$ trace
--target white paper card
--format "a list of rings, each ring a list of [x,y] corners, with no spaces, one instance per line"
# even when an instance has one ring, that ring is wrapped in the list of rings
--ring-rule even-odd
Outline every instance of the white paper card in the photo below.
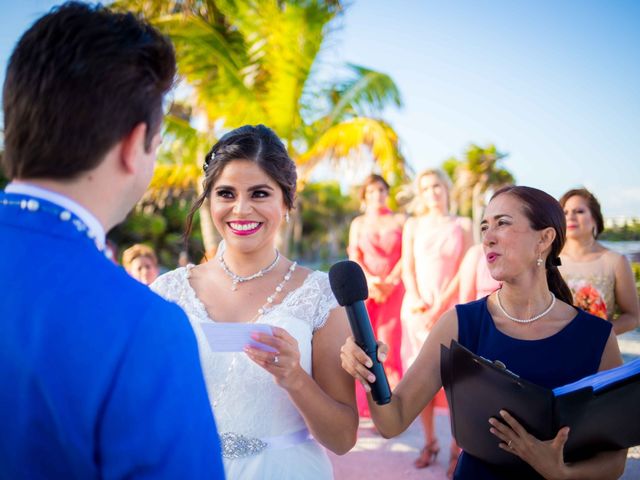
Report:
[[[251,333],[265,333],[270,335],[274,334],[270,325],[255,323],[224,323],[202,322],[200,324],[210,347],[213,352],[242,352],[247,345],[271,352],[277,351],[269,346],[258,342],[251,338]]]

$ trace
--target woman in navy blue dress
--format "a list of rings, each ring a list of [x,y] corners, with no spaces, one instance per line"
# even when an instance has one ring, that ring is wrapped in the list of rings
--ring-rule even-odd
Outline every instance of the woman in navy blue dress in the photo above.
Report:
[[[472,351],[489,359],[499,359],[521,377],[550,388],[571,382],[590,374],[615,367],[622,363],[616,339],[609,323],[571,306],[571,293],[558,271],[559,255],[565,240],[565,221],[562,208],[554,198],[544,192],[530,187],[514,186],[501,189],[491,199],[481,224],[484,251],[492,277],[503,284],[501,289],[484,298],[446,312],[426,340],[417,359],[395,390],[390,404],[378,406],[368,397],[373,421],[382,435],[388,438],[403,433],[442,385],[440,377],[440,344],[448,346],[453,338]],[[603,452],[580,462],[564,463],[563,448],[570,434],[568,427],[560,429],[553,440],[542,441],[529,434],[508,412],[502,411],[504,424],[489,418],[487,425],[501,448],[521,458],[525,463],[518,470],[498,468],[463,452],[453,477],[458,479],[567,478],[594,479],[617,478],[623,474],[627,450]],[[342,367],[369,389],[365,379],[373,381],[372,374],[364,367],[370,360],[350,338],[342,349]],[[381,344],[380,355],[382,361],[386,354],[386,346]]]

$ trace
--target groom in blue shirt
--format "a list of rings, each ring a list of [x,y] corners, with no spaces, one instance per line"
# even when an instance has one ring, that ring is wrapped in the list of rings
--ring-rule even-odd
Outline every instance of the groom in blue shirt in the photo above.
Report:
[[[121,221],[144,192],[151,178],[160,139],[163,95],[171,88],[175,73],[175,59],[171,43],[150,26],[130,14],[114,13],[102,7],[68,2],[40,19],[20,38],[8,65],[3,94],[5,149],[1,165],[11,182],[0,196],[0,333],[0,478],[118,479],[123,478],[211,479],[224,478],[218,438],[201,371],[195,338],[183,311],[160,298],[104,257],[105,232]]]

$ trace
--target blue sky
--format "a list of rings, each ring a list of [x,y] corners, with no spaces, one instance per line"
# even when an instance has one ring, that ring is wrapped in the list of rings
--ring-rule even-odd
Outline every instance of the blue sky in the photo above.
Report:
[[[401,111],[391,110],[385,114],[399,134],[407,158],[416,170],[440,165],[448,156],[459,156],[470,142],[482,145],[492,143],[510,155],[505,164],[520,184],[535,186],[557,196],[573,186],[584,185],[593,190],[602,203],[605,215],[640,216],[640,2],[629,0],[527,0],[460,0],[447,2],[427,0],[352,0],[322,56],[325,72],[346,61],[389,73],[399,86],[406,106]],[[37,17],[58,2],[41,0],[1,1],[0,60],[3,80],[5,64],[18,37]]]
[[[358,63],[390,74],[399,86],[406,104],[402,111],[390,111],[388,117],[400,135],[408,159],[417,170],[438,165],[449,156],[460,156],[469,143],[486,144],[495,143],[500,150],[511,154],[505,163],[520,183],[541,188],[556,196],[577,185],[586,185],[599,197],[606,215],[640,215],[640,1],[475,0],[448,2],[425,0],[391,2],[369,0],[352,2],[336,35],[339,54],[325,53],[327,64],[343,61]]]

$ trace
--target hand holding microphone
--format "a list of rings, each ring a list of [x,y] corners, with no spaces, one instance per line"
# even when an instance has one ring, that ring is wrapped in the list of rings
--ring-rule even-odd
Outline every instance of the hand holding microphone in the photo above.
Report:
[[[342,261],[333,265],[329,272],[329,279],[332,290],[339,304],[345,307],[355,342],[361,351],[356,353],[346,345],[343,349],[343,368],[355,378],[363,377],[368,380],[371,373],[375,376],[374,382],[369,382],[372,397],[377,404],[382,405],[389,403],[391,399],[391,393],[386,375],[383,366],[378,357],[379,350],[364,303],[368,296],[368,292],[365,274],[357,263],[350,261]],[[350,358],[345,366],[345,357]],[[363,351],[368,358],[364,358]]]

